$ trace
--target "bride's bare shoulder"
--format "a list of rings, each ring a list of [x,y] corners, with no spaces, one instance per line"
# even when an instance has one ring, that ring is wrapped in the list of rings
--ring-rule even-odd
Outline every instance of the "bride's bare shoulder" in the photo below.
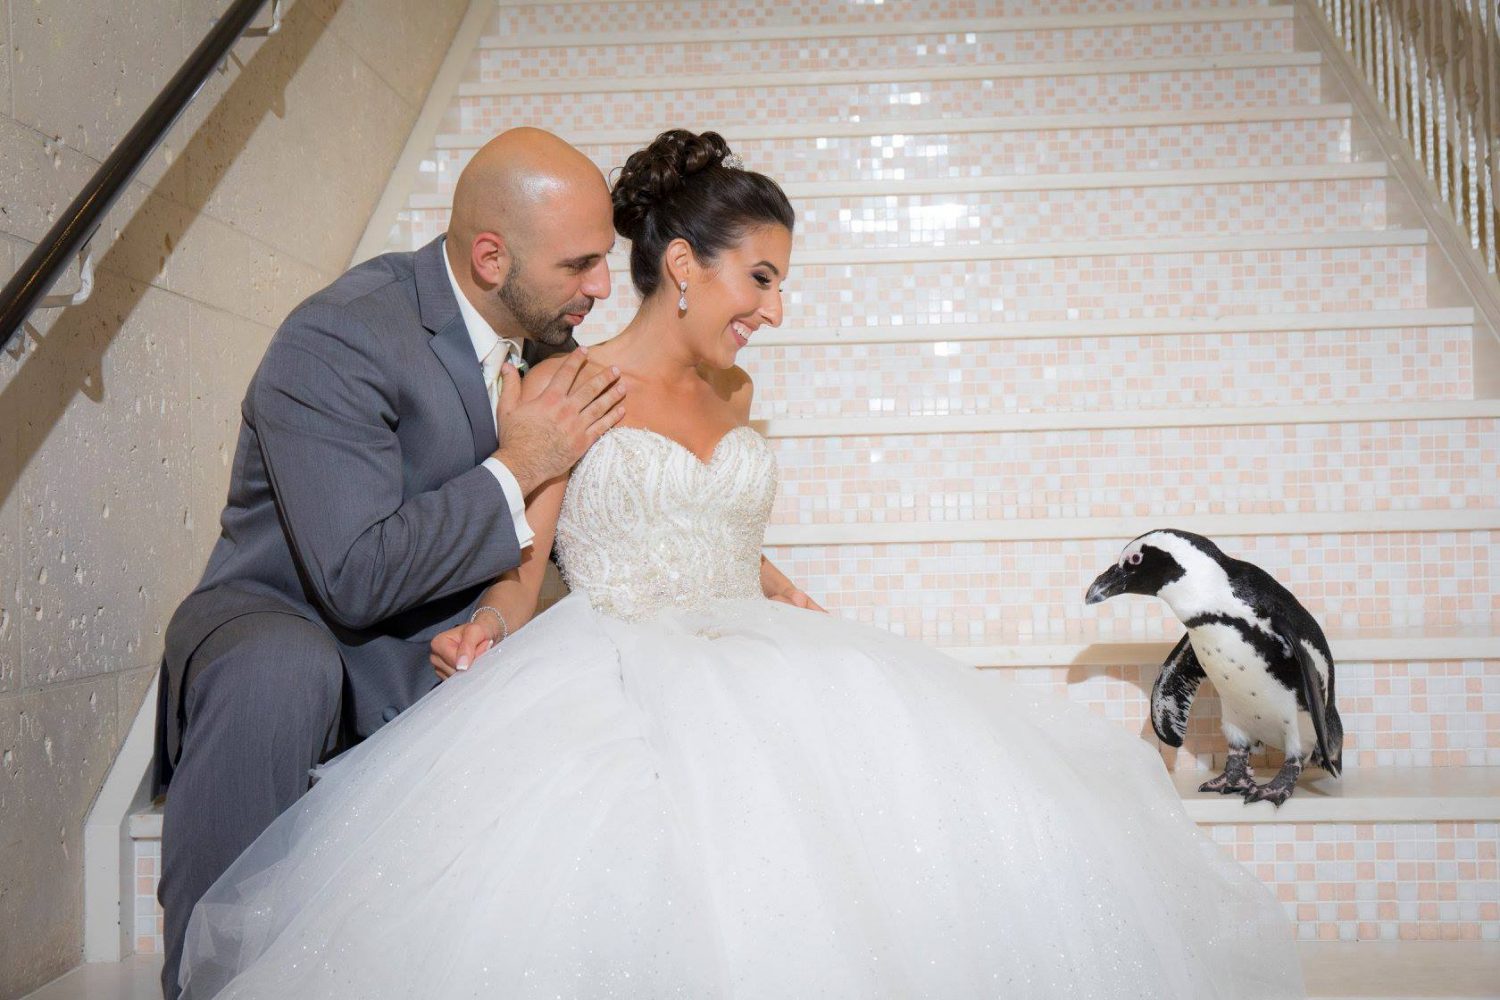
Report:
[[[552,381],[572,355],[568,354],[557,354],[549,357],[531,366],[522,382],[525,388],[524,398],[531,398],[541,393]],[[582,368],[574,379],[575,383],[590,378],[603,371],[607,366],[590,358],[584,362]]]

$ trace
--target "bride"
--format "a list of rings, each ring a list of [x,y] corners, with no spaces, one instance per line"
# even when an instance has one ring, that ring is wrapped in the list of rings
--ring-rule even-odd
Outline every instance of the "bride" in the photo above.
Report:
[[[1144,742],[1081,708],[964,667],[917,643],[821,613],[760,555],[777,476],[769,445],[747,425],[752,385],[733,360],[759,327],[781,321],[780,287],[788,272],[793,211],[774,181],[734,165],[720,136],[673,131],[630,157],[613,189],[616,229],[632,241],[631,272],[644,304],[621,334],[590,352],[590,364],[618,369],[629,388],[630,413],[588,452],[569,478],[541,487],[526,512],[537,537],[526,563],[488,590],[478,623],[434,639],[434,664],[447,681],[376,735],[323,767],[313,790],[259,838],[206,895],[192,917],[182,971],[186,998],[732,997],[737,998],[1276,998],[1302,995],[1289,923],[1269,891],[1207,840],[1186,816],[1157,754]],[[532,610],[553,539],[571,594],[512,635]],[[467,663],[483,628],[495,646]],[[535,371],[522,391],[543,392],[548,372]]]

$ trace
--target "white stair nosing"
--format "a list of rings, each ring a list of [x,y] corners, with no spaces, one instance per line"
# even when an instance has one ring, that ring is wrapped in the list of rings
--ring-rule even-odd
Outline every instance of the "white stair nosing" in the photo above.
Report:
[[[1428,246],[1430,234],[1424,229],[1380,229],[1301,233],[1260,233],[1170,238],[1109,239],[1008,244],[934,245],[795,251],[792,263],[797,266],[856,266],[910,263],[953,263],[1058,258],[1152,256],[1174,254],[1227,253],[1263,251],[1278,252],[1325,249],[1382,248]],[[629,274],[629,261],[623,252],[610,256],[611,270],[621,275]]]
[[[1294,535],[1453,533],[1500,531],[1500,510],[1462,510],[1440,511],[1352,512],[1325,513],[1156,515],[1053,518],[994,518],[957,521],[885,522],[849,524],[771,524],[766,531],[765,545],[778,547],[825,546],[860,546],[1061,540],[1117,540],[1122,544],[1155,528],[1170,527],[1210,537],[1256,537]]]
[[[781,185],[789,199],[813,199],[843,197],[908,197],[926,195],[1144,188],[1221,186],[1326,181],[1384,179],[1389,173],[1384,162],[1347,163],[1202,169],[1198,168],[1033,175],[1006,175],[964,178],[922,178],[907,180],[792,182]],[[411,196],[407,207],[416,210],[451,210],[451,196],[444,193],[422,193]]]
[[[1007,175],[983,177],[861,181],[794,182],[781,185],[789,198],[862,197],[904,197],[920,195],[1158,187],[1183,187],[1380,179],[1388,177],[1388,166],[1382,162],[1347,163],[1227,168],[1199,168],[1028,175]]]
[[[751,349],[757,346],[805,346],[843,344],[918,343],[1202,335],[1218,335],[1248,333],[1410,328],[1473,327],[1476,318],[1473,308],[1442,308],[1294,313],[1265,313],[1196,318],[1120,319],[954,324],[924,324],[822,328],[761,328],[751,341]]]
[[[943,653],[969,666],[1004,669],[1087,667],[1150,666],[1162,665],[1180,634],[1157,640],[1131,639],[1052,640],[1044,637],[1011,643],[937,646]],[[1500,635],[1447,635],[1440,634],[1366,638],[1329,636],[1329,642],[1337,663],[1431,662],[1479,661],[1500,659]]]
[[[1288,823],[1381,823],[1494,822],[1500,819],[1500,767],[1421,768],[1345,770],[1342,778],[1304,776],[1293,796],[1278,808],[1267,802],[1247,804],[1240,797],[1197,792],[1197,785],[1214,775],[1209,772],[1176,771],[1171,774],[1188,816],[1201,825]]]
[[[1088,61],[1084,60],[967,66],[894,68],[882,70],[872,80],[871,69],[811,71],[774,74],[746,73],[632,77],[578,77],[472,82],[461,84],[456,95],[459,99],[530,95],[657,92],[679,90],[697,91],[735,89],[818,87],[862,84],[915,83],[975,80],[1204,72],[1321,66],[1321,52],[1282,52]]]
[[[1248,804],[1236,797],[1197,793],[1197,785],[1213,775],[1205,771],[1174,771],[1169,774],[1188,816],[1198,824],[1334,823],[1489,822],[1500,820],[1500,768],[1489,767],[1375,768],[1367,772],[1347,770],[1339,780],[1318,774],[1304,778],[1293,796],[1278,809],[1267,802]],[[130,833],[133,840],[155,840],[161,837],[161,814],[159,809],[135,814],[130,818]]]
[[[1307,105],[1230,107],[1157,111],[1142,110],[1114,113],[1062,113],[1042,115],[823,122],[726,125],[717,129],[732,142],[788,139],[1027,131],[1101,129],[1352,119],[1352,105],[1345,102]],[[581,130],[564,136],[576,146],[630,144],[641,145],[653,140],[656,131],[632,128]],[[490,134],[445,133],[437,136],[434,147],[445,149],[476,149],[494,136]]]
[[[890,37],[939,34],[944,35],[991,34],[1112,27],[1164,26],[1290,20],[1295,16],[1293,6],[1275,6],[1157,11],[1127,11],[1078,14],[1026,15],[1009,18],[981,18],[960,21],[934,20],[825,24],[748,26],[730,29],[696,29],[655,32],[645,31],[615,32],[596,37],[585,34],[532,33],[501,37],[492,35],[481,38],[478,48],[489,51],[576,48],[585,41],[590,47],[601,48],[635,45],[695,44],[704,43]]]
[[[765,437],[778,439],[874,437],[949,434],[1019,433],[1112,429],[1187,428],[1362,423],[1389,423],[1468,420],[1500,418],[1500,400],[1457,400],[1451,401],[1273,405],[1250,407],[1191,407],[1156,410],[1089,411],[1044,411],[959,415],[774,418],[752,421]]]

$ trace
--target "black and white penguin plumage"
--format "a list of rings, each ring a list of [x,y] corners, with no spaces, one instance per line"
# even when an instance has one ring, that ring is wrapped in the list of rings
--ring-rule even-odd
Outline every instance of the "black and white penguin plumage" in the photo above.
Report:
[[[1144,534],[1126,545],[1117,563],[1099,576],[1086,593],[1089,606],[1121,594],[1151,595],[1164,600],[1188,631],[1166,660],[1150,696],[1153,727],[1164,744],[1181,746],[1192,700],[1205,676],[1220,694],[1223,727],[1230,749],[1225,771],[1200,790],[1242,795],[1247,802],[1269,800],[1279,807],[1291,794],[1306,760],[1321,766],[1336,778],[1341,771],[1343,728],[1334,700],[1334,661],[1320,625],[1289,591],[1258,566],[1226,556],[1211,540],[1188,532],[1166,529]],[[1271,783],[1256,785],[1248,763],[1251,750],[1262,742],[1283,749],[1287,760]]]

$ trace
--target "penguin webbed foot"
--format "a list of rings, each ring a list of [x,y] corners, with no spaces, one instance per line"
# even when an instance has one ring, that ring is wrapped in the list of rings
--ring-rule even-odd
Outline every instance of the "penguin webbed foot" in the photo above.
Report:
[[[1286,760],[1277,774],[1270,782],[1253,788],[1245,793],[1244,800],[1248,803],[1263,801],[1269,801],[1278,808],[1292,795],[1303,768],[1303,760],[1299,757],[1293,757]]]
[[[1199,792],[1216,792],[1222,794],[1245,794],[1257,788],[1249,767],[1249,749],[1231,749],[1226,762],[1225,770],[1219,776],[1204,783],[1199,787]]]

